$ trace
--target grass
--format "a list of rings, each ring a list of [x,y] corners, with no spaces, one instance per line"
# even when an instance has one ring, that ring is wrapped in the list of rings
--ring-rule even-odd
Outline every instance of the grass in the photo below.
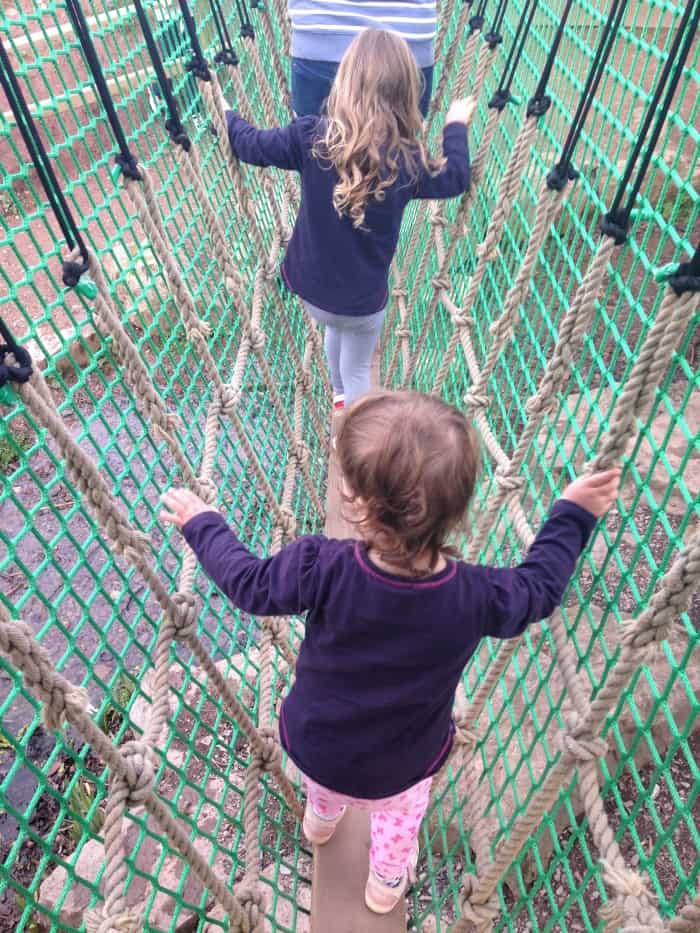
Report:
[[[31,441],[29,435],[19,432],[8,432],[8,434],[0,438],[0,474],[6,475],[10,473],[18,461],[22,453],[30,447]]]
[[[111,701],[107,705],[98,722],[99,727],[108,734],[115,735],[118,731],[137,685],[136,678],[137,672],[132,673],[120,671],[111,692]]]

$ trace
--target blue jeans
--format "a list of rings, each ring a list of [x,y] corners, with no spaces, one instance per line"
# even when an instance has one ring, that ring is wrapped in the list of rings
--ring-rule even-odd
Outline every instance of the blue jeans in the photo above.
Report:
[[[291,69],[292,107],[297,116],[314,115],[320,114],[323,105],[329,94],[339,63],[291,58]],[[432,90],[433,65],[422,69],[424,80],[424,87],[420,105],[421,112],[425,118],[427,114]]]
[[[371,369],[373,353],[383,324],[385,309],[366,315],[339,315],[325,311],[305,301],[307,312],[320,324],[325,326],[325,347],[330,373],[332,387],[335,394],[344,394],[346,405],[350,405],[354,400],[370,391],[371,387]]]

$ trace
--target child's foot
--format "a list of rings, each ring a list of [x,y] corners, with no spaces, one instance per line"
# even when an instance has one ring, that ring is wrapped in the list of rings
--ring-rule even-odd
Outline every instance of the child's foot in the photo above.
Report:
[[[344,409],[345,405],[345,398],[343,393],[337,393],[333,395],[333,407],[334,411],[340,411]]]
[[[374,912],[380,914],[390,913],[399,901],[409,885],[415,883],[419,851],[417,840],[404,875],[400,878],[388,881],[381,878],[370,868],[365,891],[365,901],[368,908]]]
[[[365,890],[365,898],[366,906],[373,912],[379,914],[388,914],[393,910],[403,895],[408,885],[408,873],[404,872],[401,878],[390,881],[386,881],[378,877],[372,869],[370,869]]]
[[[337,826],[343,817],[346,811],[345,806],[337,817],[331,820],[320,816],[314,811],[310,803],[307,800],[303,821],[303,830],[307,839],[314,844],[319,845],[323,845],[329,841],[333,835]]]

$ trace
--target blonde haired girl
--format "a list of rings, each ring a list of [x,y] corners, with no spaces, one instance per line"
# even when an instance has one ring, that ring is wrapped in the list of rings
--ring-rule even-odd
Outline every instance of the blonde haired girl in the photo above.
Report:
[[[299,172],[301,179],[301,205],[281,270],[287,286],[303,300],[310,315],[326,327],[325,345],[337,408],[369,391],[371,359],[381,329],[388,292],[388,273],[398,240],[403,212],[410,199],[442,199],[454,197],[468,189],[470,174],[467,132],[474,110],[473,100],[456,101],[448,112],[443,133],[443,159],[431,159],[421,138],[422,122],[419,109],[422,76],[405,41],[395,33],[368,28],[354,39],[340,64],[324,117],[305,116],[282,128],[258,129],[233,112],[227,112],[229,141],[239,160],[258,166],[272,166]]]

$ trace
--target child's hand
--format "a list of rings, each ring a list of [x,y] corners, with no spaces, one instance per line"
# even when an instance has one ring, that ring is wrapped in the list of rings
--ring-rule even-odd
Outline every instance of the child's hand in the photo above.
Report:
[[[162,495],[161,500],[165,508],[160,512],[160,517],[163,522],[173,524],[180,529],[191,519],[200,514],[212,511],[212,507],[206,503],[196,495],[187,489],[180,489],[174,488]]]
[[[591,513],[598,518],[602,517],[612,506],[618,494],[622,469],[618,466],[608,470],[578,478],[568,485],[562,494],[562,498],[573,502]]]
[[[456,122],[460,122],[467,126],[471,123],[476,112],[477,102],[475,98],[471,97],[461,99],[457,100],[452,103],[446,115],[445,124]]]

